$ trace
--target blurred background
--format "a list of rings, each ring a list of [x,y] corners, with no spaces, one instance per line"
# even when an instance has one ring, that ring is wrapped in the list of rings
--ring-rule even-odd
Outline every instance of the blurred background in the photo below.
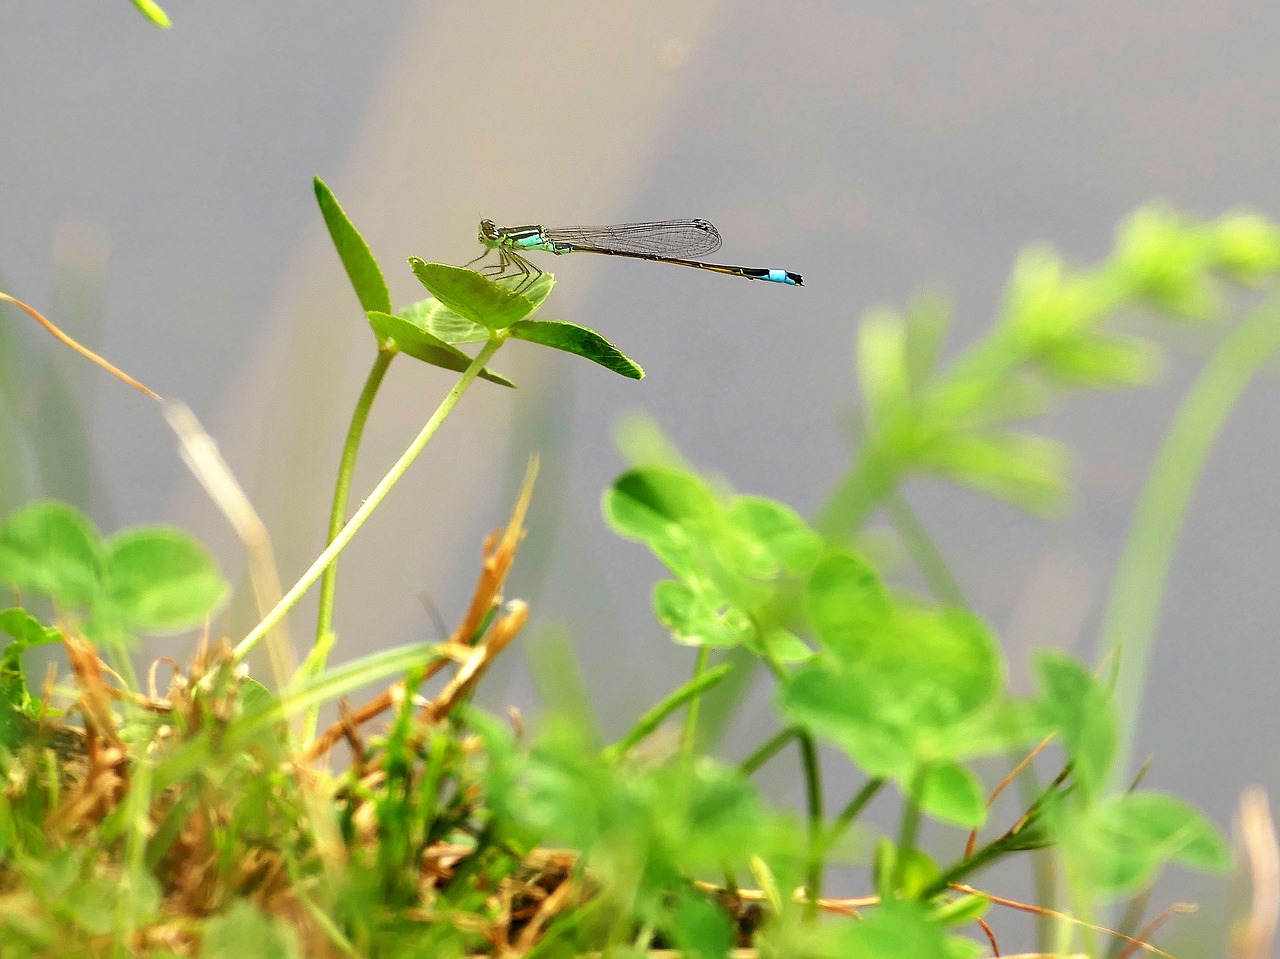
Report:
[[[404,258],[463,263],[477,254],[476,221],[562,225],[698,216],[714,221],[726,239],[718,261],[803,272],[803,289],[602,257],[538,258],[560,281],[545,314],[599,329],[649,372],[641,383],[517,342],[494,362],[521,390],[480,384],[343,557],[337,605],[338,658],[440,635],[461,617],[477,572],[482,536],[505,521],[529,453],[543,456],[530,536],[507,593],[532,601],[531,642],[554,628],[568,637],[607,731],[616,733],[691,669],[692,652],[672,647],[648,608],[659,566],[641,547],[615,539],[599,518],[599,495],[626,464],[612,438],[620,417],[642,410],[701,468],[811,515],[848,462],[856,389],[852,348],[859,314],[931,288],[955,303],[951,355],[990,326],[1017,250],[1044,240],[1081,265],[1107,255],[1117,221],[1153,198],[1206,218],[1240,206],[1278,217],[1275,159],[1280,132],[1280,8],[1261,2],[895,2],[444,4],[424,0],[167,3],[174,30],[153,29],[125,2],[9,1],[0,12],[0,285],[165,395],[186,400],[212,432],[273,533],[283,580],[290,584],[320,549],[342,434],[376,347],[318,216],[310,179],[326,179],[384,267],[398,309],[424,296]],[[1146,783],[1187,796],[1225,826],[1246,783],[1280,790],[1276,755],[1280,537],[1275,421],[1280,389],[1268,373],[1247,392],[1213,451],[1183,534],[1154,651],[1135,755],[1157,757]],[[1060,520],[1047,524],[967,492],[923,483],[908,490],[973,604],[1005,639],[1015,688],[1028,691],[1028,650],[1059,645],[1093,661],[1099,616],[1137,492],[1174,408],[1222,328],[1170,337],[1167,367],[1152,388],[1073,398],[1042,427],[1077,451],[1074,499]],[[22,385],[7,391],[2,436],[27,435],[40,455],[4,469],[5,510],[34,495],[66,497],[109,532],[130,523],[177,522],[211,546],[231,580],[243,584],[244,556],[226,524],[182,465],[157,410],[6,310],[2,341]],[[352,504],[370,490],[453,382],[446,373],[404,359],[393,365],[368,428]],[[487,704],[538,710],[527,667],[514,656],[483,692]],[[734,759],[773,730],[763,686],[725,749]],[[1225,902],[1219,881],[1178,874],[1158,896]],[[788,759],[769,766],[771,794],[794,800],[801,789]],[[222,626],[235,637],[252,618],[244,588]],[[304,643],[314,624],[314,595],[291,619]],[[1215,906],[1196,929],[1221,928],[1226,910]],[[834,773],[833,796],[847,796],[854,778]]]

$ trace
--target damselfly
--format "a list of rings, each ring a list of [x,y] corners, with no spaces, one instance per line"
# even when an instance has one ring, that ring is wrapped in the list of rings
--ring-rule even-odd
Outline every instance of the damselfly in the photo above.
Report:
[[[756,268],[708,263],[696,258],[712,253],[720,248],[723,240],[715,226],[705,219],[681,219],[613,225],[550,229],[539,225],[498,227],[492,219],[482,219],[479,225],[478,240],[487,250],[470,263],[478,262],[492,251],[498,252],[498,263],[484,271],[496,277],[523,276],[521,287],[543,273],[523,256],[529,250],[539,250],[558,255],[581,252],[627,257],[686,266],[725,274],[798,286],[803,284],[800,274],[780,269]]]

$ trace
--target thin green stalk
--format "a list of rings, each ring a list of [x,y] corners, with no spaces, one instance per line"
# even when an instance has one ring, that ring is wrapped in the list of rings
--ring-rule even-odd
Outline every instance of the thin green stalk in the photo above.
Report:
[[[334,540],[342,528],[348,506],[352,479],[364,429],[375,398],[391,361],[396,355],[395,351],[379,349],[354,409],[344,443],[332,501],[326,540],[326,545]],[[336,560],[325,569],[321,578],[315,645],[304,667],[313,674],[323,671],[331,644],[329,634],[332,629],[338,565]],[[319,722],[319,704],[308,711],[303,724],[303,741],[310,741],[314,736]]]
[[[501,335],[495,334],[480,351],[410,445],[312,565],[278,603],[246,636],[234,649],[233,656],[236,662],[242,661],[254,647],[290,610],[337,557],[425,447],[466,390],[505,340]]]
[[[354,409],[344,443],[332,501],[326,540],[326,545],[334,540],[340,531],[345,520],[353,474],[364,429],[375,398],[391,361],[396,355],[395,351],[379,349]],[[336,560],[324,570],[321,580],[316,636],[316,642],[320,643],[332,627],[337,565]],[[317,669],[323,669],[322,661],[316,664]]]
[[[811,920],[817,917],[817,901],[820,896],[823,883],[823,853],[822,840],[824,829],[822,779],[816,741],[810,732],[800,729],[796,735],[800,751],[806,790],[809,847],[807,857],[807,881],[810,893],[805,915]],[[788,677],[784,667],[773,654],[758,623],[755,623],[756,633],[760,640],[762,659],[780,684],[784,684]]]
[[[811,920],[816,918],[818,901],[821,896],[824,878],[823,857],[825,850],[823,842],[824,824],[822,781],[816,744],[812,735],[803,731],[798,739],[805,781],[809,839],[807,877],[809,896],[806,906],[806,916]]]
[[[887,510],[903,541],[936,598],[945,605],[967,610],[968,604],[958,583],[936,544],[901,492],[894,488],[886,495],[885,502]]]
[[[1227,417],[1245,386],[1280,346],[1280,296],[1274,296],[1246,318],[1217,349],[1182,402],[1160,448],[1139,499],[1115,579],[1099,639],[1105,653],[1120,644],[1121,660],[1114,696],[1120,720],[1120,753],[1114,766],[1116,777],[1126,778],[1131,755],[1133,733],[1159,613],[1173,555],[1192,496],[1208,454]]]
[[[885,778],[872,778],[851,799],[835,818],[827,829],[823,844],[823,857],[830,851],[861,813],[866,806],[887,782]]]
[[[680,748],[682,762],[687,763],[692,760],[696,743],[697,725],[701,696],[692,699],[686,713]],[[696,682],[706,673],[710,659],[710,648],[704,645],[699,648],[693,674],[692,682]]]
[[[908,855],[917,845],[921,815],[920,805],[916,795],[923,787],[927,767],[922,767],[915,777],[914,788],[906,791],[904,807],[900,825],[890,891],[896,893],[902,886],[905,880]]]
[[[847,543],[853,535],[865,522],[868,516],[882,498],[894,486],[894,472],[881,455],[868,448],[857,462],[840,480],[815,518],[813,526],[828,542]]]
[[[752,775],[776,755],[793,739],[798,737],[801,733],[800,727],[789,727],[782,730],[759,748],[740,764],[739,769],[744,776]]]
[[[732,670],[732,664],[724,663],[699,674],[681,687],[670,694],[644,714],[624,737],[605,751],[605,757],[611,761],[622,759],[633,749],[656,731],[663,721],[672,713],[689,701],[691,710],[695,708],[703,693],[726,677]]]

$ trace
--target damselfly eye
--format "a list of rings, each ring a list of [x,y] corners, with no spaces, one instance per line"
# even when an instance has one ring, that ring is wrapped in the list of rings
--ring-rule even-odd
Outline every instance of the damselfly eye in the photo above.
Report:
[[[496,223],[491,219],[485,218],[480,221],[480,235],[485,238],[496,239],[498,234]]]

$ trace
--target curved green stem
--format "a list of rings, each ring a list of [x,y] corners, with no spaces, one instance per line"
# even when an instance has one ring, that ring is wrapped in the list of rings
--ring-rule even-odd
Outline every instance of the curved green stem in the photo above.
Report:
[[[362,436],[374,399],[395,352],[379,349],[378,353],[353,412],[345,440],[335,486],[326,539],[326,545],[334,540],[341,530],[346,514],[353,474]],[[322,643],[332,627],[336,585],[337,561],[325,568],[321,580],[316,636],[316,644]],[[324,664],[322,659],[314,664],[317,670],[322,669]]]
[[[611,761],[620,760],[655,731],[668,716],[687,702],[693,711],[704,692],[724,679],[732,670],[732,663],[723,663],[709,670],[697,674],[687,683],[670,694],[643,715],[626,735],[614,745],[605,750],[605,757]]]
[[[1211,447],[1244,387],[1280,346],[1280,296],[1274,296],[1256,310],[1219,346],[1182,402],[1152,466],[1136,510],[1119,565],[1099,638],[1105,652],[1120,642],[1122,654],[1114,696],[1120,721],[1119,754],[1113,768],[1120,779],[1127,777],[1133,734],[1157,621],[1171,563],[1190,500]]]
[[[695,696],[689,703],[685,718],[680,750],[682,762],[687,763],[692,760],[696,742],[697,727],[701,696]],[[696,683],[707,671],[710,660],[710,648],[704,644],[698,651],[693,676],[691,682]]]
[[[903,541],[936,598],[944,604],[961,609],[967,609],[968,605],[961,589],[938,547],[901,492],[895,489],[890,491],[885,498],[887,510]]]
[[[466,390],[505,340],[500,334],[495,334],[480,351],[410,445],[312,565],[278,603],[241,641],[233,651],[234,661],[241,662],[264,636],[284,617],[342,551],[425,447]]]
[[[851,799],[833,820],[823,840],[823,852],[824,856],[839,840],[868,804],[887,782],[885,778],[872,778]]]

